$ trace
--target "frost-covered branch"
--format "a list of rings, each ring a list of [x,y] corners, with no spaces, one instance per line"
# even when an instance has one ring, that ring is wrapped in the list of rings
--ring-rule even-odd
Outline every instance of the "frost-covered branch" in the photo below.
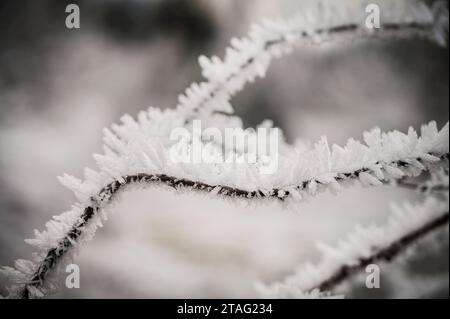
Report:
[[[179,98],[178,109],[185,113],[187,121],[197,118],[208,117],[211,113],[232,114],[234,110],[229,101],[235,94],[243,89],[246,83],[252,82],[258,77],[264,77],[272,59],[280,57],[291,52],[296,48],[320,44],[324,42],[349,38],[374,36],[379,37],[399,37],[422,36],[429,38],[441,45],[445,45],[448,31],[448,10],[445,3],[438,1],[431,7],[416,1],[395,1],[386,1],[381,9],[382,17],[380,29],[371,29],[366,26],[365,21],[367,17],[364,1],[358,5],[339,2],[334,6],[320,2],[316,9],[310,9],[287,20],[280,19],[266,20],[260,24],[252,26],[251,30],[247,37],[241,39],[233,38],[223,60],[214,55],[211,59],[204,56],[199,57],[199,61],[205,81],[200,83],[193,83]]]
[[[398,186],[412,190],[414,190],[420,193],[429,194],[435,192],[448,192],[449,190],[449,186],[445,184],[440,184],[432,185],[410,182],[401,180],[397,183],[397,187]]]
[[[449,223],[448,194],[444,200],[431,197],[427,198],[424,203],[416,205],[406,204],[402,207],[393,206],[393,213],[386,224],[382,227],[373,225],[368,227],[359,226],[343,240],[339,241],[335,248],[321,243],[317,245],[322,254],[321,261],[317,264],[306,263],[297,268],[294,274],[282,282],[269,285],[259,284],[258,288],[263,297],[290,298],[300,298],[310,291],[323,292],[330,292],[352,276],[364,270],[368,265],[386,262],[390,262],[422,238],[448,224]]]
[[[15,268],[3,268],[3,272],[20,284],[14,285],[10,291],[12,297],[38,297],[54,290],[53,285],[49,279],[51,275],[78,246],[93,237],[97,228],[106,217],[103,209],[119,191],[132,184],[162,184],[177,189],[185,188],[207,192],[213,195],[243,198],[268,198],[300,200],[303,196],[312,196],[321,191],[329,189],[336,191],[340,186],[356,180],[365,185],[381,185],[382,181],[395,180],[410,176],[418,176],[432,166],[448,164],[448,140],[449,128],[448,123],[440,132],[434,122],[423,126],[421,138],[412,128],[406,135],[397,131],[382,134],[379,129],[364,133],[366,145],[351,139],[344,148],[334,145],[331,149],[324,138],[310,150],[299,154],[293,146],[288,150],[286,145],[280,163],[279,173],[272,175],[257,175],[256,165],[243,163],[229,171],[227,165],[192,164],[172,165],[169,158],[170,148],[166,135],[162,128],[169,129],[169,123],[179,123],[170,111],[163,112],[151,110],[139,114],[138,123],[126,115],[121,126],[113,125],[115,135],[105,129],[105,155],[95,155],[99,166],[98,172],[86,168],[84,182],[67,175],[60,181],[74,192],[79,201],[71,210],[47,223],[47,230],[41,233],[35,230],[36,238],[26,241],[42,250],[33,261],[19,260]],[[253,176],[253,180],[244,183],[241,176]],[[285,175],[290,174],[292,185]]]
[[[382,36],[396,36],[421,35],[430,37],[442,44],[448,24],[448,11],[436,5],[433,9],[411,3],[403,9],[385,8],[382,29],[369,32],[364,26],[365,10],[359,7],[352,10],[330,11],[329,7],[285,21],[280,20],[270,21],[254,28],[247,39],[232,40],[232,48],[228,49],[225,60],[200,58],[206,82],[192,85],[180,99],[176,110],[151,109],[139,113],[137,120],[125,114],[120,125],[113,125],[111,130],[105,128],[104,153],[94,155],[99,170],[85,169],[83,182],[67,174],[59,180],[73,191],[78,201],[70,210],[48,222],[44,232],[35,231],[35,238],[26,241],[38,248],[40,252],[33,255],[33,260],[17,260],[14,268],[5,267],[0,271],[12,279],[13,285],[9,290],[10,297],[32,298],[41,297],[55,290],[57,281],[53,280],[61,267],[81,245],[91,239],[106,216],[104,208],[121,191],[131,184],[153,184],[206,192],[212,195],[251,199],[298,200],[327,190],[336,191],[357,181],[366,186],[375,186],[409,177],[415,177],[436,166],[448,167],[449,151],[449,124],[440,130],[434,122],[422,127],[421,136],[412,128],[405,134],[397,131],[382,133],[380,128],[364,133],[364,143],[351,139],[343,147],[336,145],[330,146],[324,137],[310,149],[300,145],[289,145],[280,139],[277,151],[277,171],[273,174],[261,175],[259,169],[265,165],[265,159],[258,157],[256,162],[241,161],[230,163],[217,161],[212,164],[190,162],[182,163],[174,162],[171,153],[175,146],[190,149],[192,140],[173,141],[170,136],[174,129],[183,127],[194,118],[208,117],[216,112],[233,113],[229,99],[248,82],[265,73],[271,59],[289,52],[298,44],[317,43],[334,37],[376,34]],[[200,138],[204,151],[218,161],[223,155],[221,145],[206,143]],[[222,123],[214,122],[212,126],[233,127],[244,135],[243,126],[230,119],[222,119]],[[232,149],[227,151],[235,158],[253,154]]]
[[[396,182],[396,185],[402,187],[413,190],[417,191],[419,193],[427,195],[434,193],[449,192],[449,173],[448,168],[442,168],[438,170],[430,172],[430,176],[425,181],[419,182],[410,181],[408,178],[402,179]]]

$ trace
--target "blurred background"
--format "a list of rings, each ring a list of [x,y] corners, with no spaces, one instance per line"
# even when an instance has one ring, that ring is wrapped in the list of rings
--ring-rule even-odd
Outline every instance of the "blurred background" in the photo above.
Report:
[[[0,4],[0,265],[12,265],[15,258],[28,258],[33,250],[22,239],[32,237],[33,228],[42,229],[47,220],[69,208],[74,199],[55,177],[65,172],[80,177],[84,166],[94,167],[93,153],[100,151],[103,128],[118,120],[123,113],[135,114],[148,106],[174,108],[177,97],[191,82],[201,80],[197,57],[202,54],[222,56],[231,36],[245,36],[251,24],[265,17],[288,16],[318,1],[277,0],[98,0],[94,1],[28,0],[2,0]],[[295,208],[276,205],[238,205],[198,194],[174,196],[173,192],[157,188],[129,192],[107,210],[113,213],[106,226],[80,254],[76,261],[81,268],[81,289],[64,289],[54,297],[79,298],[146,298],[255,297],[254,283],[278,281],[291,272],[298,263],[319,258],[313,244],[319,240],[330,244],[357,224],[382,223],[389,213],[389,203],[420,199],[414,193],[385,186],[377,189],[350,189],[338,196],[320,195],[315,200]],[[298,137],[315,141],[325,134],[332,143],[344,143],[348,137],[361,138],[363,131],[378,126],[385,130],[406,130],[410,124],[419,129],[420,124],[435,119],[441,127],[449,118],[448,48],[441,48],[423,39],[401,40],[389,41],[362,40],[330,47],[305,48],[273,64],[266,78],[248,87],[231,102],[248,127],[270,118],[285,131],[286,137],[291,143]],[[448,297],[448,229],[438,238],[440,245],[427,246],[408,260],[382,267],[381,289],[368,291],[360,281],[344,289],[348,296],[358,298],[417,298]],[[65,6],[70,3],[78,3],[81,13],[81,29],[65,28]],[[5,294],[5,278],[0,277],[0,293]]]

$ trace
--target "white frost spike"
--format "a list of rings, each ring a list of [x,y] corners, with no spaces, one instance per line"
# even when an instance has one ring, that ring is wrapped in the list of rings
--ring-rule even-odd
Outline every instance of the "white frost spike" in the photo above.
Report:
[[[16,283],[25,282],[27,281],[27,277],[26,274],[14,268],[10,267],[3,267],[1,268],[0,269],[0,274],[1,274],[7,277],[12,283]]]
[[[308,183],[308,190],[311,195],[315,195],[317,191],[317,184],[316,180],[312,179],[310,183]]]
[[[385,171],[394,179],[398,179],[403,177],[405,174],[403,171],[396,167],[388,164],[384,166]]]
[[[126,144],[114,134],[107,128],[106,127],[103,131],[104,135],[104,143],[110,147],[112,149],[122,154],[126,154],[127,150]]]
[[[35,298],[40,298],[44,297],[44,296],[43,292],[35,287],[31,286],[28,285],[27,288],[31,296]]]
[[[328,259],[329,258],[338,260],[343,261],[343,258],[346,256],[343,256],[339,250],[331,246],[320,242],[316,244],[317,251],[318,250],[322,255],[326,255]]]
[[[20,259],[19,259],[15,261],[14,265],[16,269],[25,274],[30,275],[34,272],[35,268],[35,267],[34,263],[28,260]]]
[[[377,127],[363,134],[364,140],[364,141],[368,146],[373,148],[376,149],[380,149],[382,146],[381,129]]]
[[[290,194],[295,201],[301,201],[303,197],[300,192],[299,190],[298,192],[298,190],[294,188],[290,188],[289,191]]]
[[[88,180],[97,185],[101,182],[101,177],[99,173],[87,167],[84,170],[84,176],[86,180]]]
[[[341,186],[337,180],[333,178],[333,180],[332,178],[329,184],[330,186],[330,191],[334,194],[336,194],[340,192],[341,188]]]
[[[368,168],[373,172],[373,173],[378,180],[384,180],[384,173],[383,173],[381,165],[377,164],[378,165],[373,165]]]
[[[365,172],[361,172],[359,175],[359,177],[364,186],[378,186],[382,185],[382,182],[375,177],[370,174]]]
[[[79,192],[82,188],[82,181],[70,175],[66,174],[65,173],[62,177],[58,177],[58,179],[63,186],[64,186],[75,193]]]
[[[426,168],[422,163],[415,159],[407,159],[406,162],[408,163],[414,168],[418,169],[418,171],[422,171],[427,169]]]
[[[280,190],[279,192],[278,190],[278,198],[282,199],[283,198],[286,196],[286,192],[284,190]]]
[[[436,156],[430,154],[424,153],[420,155],[420,158],[424,161],[431,163],[436,163],[440,161],[440,158]]]
[[[212,195],[216,195],[221,191],[221,187],[220,186],[216,186],[210,193]]]

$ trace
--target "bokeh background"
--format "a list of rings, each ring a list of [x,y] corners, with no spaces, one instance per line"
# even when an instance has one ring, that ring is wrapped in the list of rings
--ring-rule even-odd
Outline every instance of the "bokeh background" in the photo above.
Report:
[[[0,265],[11,265],[16,258],[30,257],[32,250],[22,239],[32,237],[33,228],[42,229],[46,221],[67,209],[73,201],[72,195],[58,183],[56,176],[66,172],[80,177],[84,166],[95,166],[91,155],[101,149],[102,128],[118,120],[123,113],[135,114],[148,106],[167,108],[175,107],[177,97],[190,83],[202,79],[196,58],[201,54],[222,56],[231,36],[244,36],[251,24],[265,17],[288,16],[318,1],[288,0],[98,0],[94,1],[28,0],[1,0],[0,5]],[[276,205],[240,204],[214,199],[198,194],[179,194],[159,187],[125,193],[108,210],[113,213],[105,228],[100,230],[94,240],[81,251],[77,261],[81,269],[81,289],[64,289],[54,297],[87,298],[253,297],[255,281],[272,282],[290,273],[298,263],[319,258],[313,244],[318,241],[331,243],[353,228],[355,224],[382,223],[389,215],[389,203],[420,199],[414,193],[385,186],[377,189],[350,189],[337,196],[322,195],[296,208]],[[385,130],[393,129],[406,130],[410,124],[418,129],[421,123],[436,120],[441,127],[449,118],[448,48],[439,47],[423,39],[403,40],[398,39],[387,41],[363,40],[334,46],[305,48],[286,58],[274,62],[266,78],[251,85],[231,101],[247,126],[254,126],[268,117],[284,130],[289,142],[298,137],[314,140],[325,134],[331,142],[344,143],[348,137],[360,138],[364,130],[377,126]],[[425,245],[421,254],[382,268],[381,290],[369,290],[356,281],[346,292],[350,297],[388,298],[448,298],[448,228],[440,237],[441,245]],[[69,30],[65,26],[65,7],[69,2],[79,4],[81,12],[81,28]],[[5,293],[5,278],[0,277],[0,293]]]

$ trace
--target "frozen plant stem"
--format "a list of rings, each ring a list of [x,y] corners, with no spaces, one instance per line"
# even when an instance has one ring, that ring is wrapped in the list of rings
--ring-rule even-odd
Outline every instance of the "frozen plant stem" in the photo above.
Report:
[[[15,268],[5,267],[0,271],[10,277],[14,284],[9,290],[10,297],[30,298],[42,297],[56,289],[50,279],[79,246],[93,237],[103,215],[105,206],[128,185],[137,184],[165,185],[177,190],[183,188],[218,196],[248,200],[270,199],[283,201],[289,198],[297,201],[325,190],[337,191],[342,186],[358,180],[365,186],[375,186],[392,181],[401,181],[406,177],[415,177],[438,166],[448,166],[449,154],[448,140],[449,124],[439,131],[435,122],[423,126],[421,138],[412,127],[407,134],[396,131],[383,133],[378,128],[364,134],[364,144],[351,138],[343,148],[334,144],[331,149],[324,137],[312,149],[305,150],[281,141],[284,152],[279,154],[279,171],[272,175],[257,175],[258,166],[265,163],[233,165],[197,165],[193,163],[175,164],[169,160],[172,141],[169,137],[172,131],[197,118],[219,128],[230,127],[243,131],[242,123],[237,124],[231,117],[215,117],[214,114],[234,114],[229,100],[249,82],[264,76],[272,59],[288,53],[300,45],[316,44],[346,36],[350,39],[365,35],[387,37],[422,36],[444,45],[448,28],[448,9],[437,4],[432,7],[410,1],[404,10],[385,8],[386,16],[380,29],[368,30],[364,23],[366,16],[363,7],[339,9],[323,8],[289,20],[271,20],[253,28],[248,37],[241,39],[233,39],[223,61],[216,57],[199,59],[206,82],[192,84],[180,98],[175,110],[150,109],[139,113],[137,120],[125,114],[120,125],[112,125],[112,131],[105,129],[104,154],[94,156],[99,170],[86,169],[84,182],[68,175],[61,178],[61,182],[75,193],[78,201],[70,210],[47,223],[47,230],[41,233],[37,230],[34,239],[26,241],[39,248],[40,253],[33,256],[34,261],[18,260]],[[399,253],[404,247],[448,221],[448,214],[434,222],[418,225],[416,229],[400,238],[399,242],[379,249],[371,258],[378,260],[388,260]],[[346,278],[348,274],[358,270],[357,266],[347,266],[309,288],[329,288]],[[217,146],[204,147],[218,158]],[[360,259],[359,265],[366,263],[369,259]],[[414,222],[423,222],[410,216]]]
[[[373,224],[366,226],[356,226],[354,230],[339,240],[334,240],[333,246],[323,243],[317,243],[317,248],[321,254],[319,261],[314,264],[307,262],[298,266],[294,272],[282,281],[269,284],[260,284],[258,287],[261,294],[266,297],[289,298],[294,298],[315,292],[321,293],[326,297],[329,292],[338,293],[340,284],[345,283],[353,275],[363,270],[369,265],[391,262],[405,251],[413,252],[419,250],[419,240],[428,238],[434,240],[433,236],[449,223],[448,193],[442,197],[426,197],[422,202],[415,204],[406,203],[401,206],[393,205],[392,212],[385,223],[379,226]]]
[[[379,250],[373,255],[359,260],[358,264],[350,266],[348,265],[344,265],[332,276],[321,283],[316,289],[320,291],[332,291],[337,286],[353,275],[364,270],[369,264],[376,264],[380,262],[390,262],[404,251],[411,245],[425,236],[442,227],[449,224],[449,214],[447,211],[446,213],[416,230],[402,237],[390,245]]]
[[[215,99],[215,97],[221,93],[226,84],[241,74],[255,62],[255,57],[249,57],[239,68],[239,72],[231,74],[225,79],[224,83],[218,83],[210,88],[206,98],[198,102],[198,105],[192,107],[192,114],[186,119],[186,123],[189,123],[195,116],[198,111],[204,107],[204,105]],[[392,23],[384,25],[382,29],[376,29],[374,33],[402,31],[403,32],[409,32],[419,31],[424,32],[429,31],[432,26],[428,24],[409,23],[399,24]],[[327,29],[319,29],[312,33],[319,36],[325,34],[330,36],[335,35],[343,35],[357,31],[360,27],[359,25],[353,24],[338,26]],[[269,41],[268,41],[263,45],[264,51],[268,51],[272,48],[287,42],[286,37],[281,37],[281,38]],[[311,34],[303,30],[298,38],[305,40],[311,37]],[[214,113],[225,115],[231,115],[232,113],[221,111],[215,111]]]
[[[449,191],[449,187],[445,185],[441,185],[431,186],[430,187],[416,183],[401,180],[397,182],[397,186],[412,190],[414,190],[420,193],[439,192],[447,192]]]
[[[239,67],[239,71],[228,76],[223,83],[218,83],[211,87],[203,100],[199,101],[197,105],[192,107],[192,114],[185,120],[187,125],[191,120],[195,118],[195,114],[207,104],[214,100],[218,94],[223,94],[223,90],[226,85],[241,74],[245,72],[255,61],[256,57],[250,57]],[[301,31],[299,38],[303,40],[310,39],[312,34],[317,36],[324,35],[330,35],[328,36],[350,34],[361,28],[358,24],[350,24],[348,25],[344,25],[332,27],[328,29],[318,29],[311,34],[305,31]],[[398,24],[393,23],[391,24],[385,24],[382,29],[376,29],[374,32],[375,35],[384,32],[393,32],[397,31],[406,32],[429,32],[433,25],[427,24],[412,23]],[[263,44],[264,51],[269,51],[274,47],[281,45],[287,42],[286,37],[281,37],[281,38],[268,41]],[[214,111],[215,114],[229,115],[233,114],[225,111]]]
[[[253,82],[256,77],[264,77],[271,60],[291,52],[297,47],[323,43],[325,41],[349,37],[353,38],[366,36],[393,37],[425,36],[441,44],[445,44],[445,34],[448,12],[443,4],[438,1],[431,8],[421,3],[407,6],[404,13],[388,6],[382,9],[384,13],[389,12],[389,17],[383,21],[379,29],[370,29],[365,26],[365,6],[348,7],[344,4],[339,4],[339,7],[324,7],[319,5],[317,9],[286,21],[282,20],[266,20],[262,24],[254,26],[248,37],[241,39],[233,39],[231,45],[227,50],[223,61],[215,56],[209,59],[203,55],[199,60],[206,81],[201,83],[193,83],[179,99],[178,109],[185,109],[187,123],[197,117],[199,113],[206,111],[206,114],[217,113],[226,115],[233,114],[233,109],[229,102],[236,93],[243,89],[246,83]]]
[[[217,188],[221,189],[215,194],[223,196],[238,197],[245,199],[260,198],[275,198],[279,200],[284,200],[288,198],[290,194],[288,191],[283,191],[275,189],[268,193],[267,191],[248,191],[232,187],[216,185],[210,185],[185,179],[180,179],[162,174],[158,175],[140,174],[122,177],[121,181],[116,180],[103,188],[96,198],[103,198],[103,203],[95,203],[98,201],[92,198],[92,202],[97,204],[85,208],[79,219],[66,236],[57,245],[57,246],[49,251],[30,281],[24,288],[20,296],[25,299],[29,298],[29,286],[39,288],[45,280],[47,276],[57,264],[72,247],[82,233],[84,228],[90,221],[114,196],[128,185],[135,184],[162,184],[170,187],[176,190],[180,188],[189,188],[195,191],[211,192]],[[345,276],[358,270],[370,261],[382,259],[386,260],[391,256],[395,255],[401,252],[401,248],[433,229],[448,221],[448,214],[446,214],[447,219],[439,220],[408,236],[372,257],[361,261],[361,265],[350,267],[344,266],[340,272],[325,282],[319,287],[321,291],[325,291],[327,287],[336,284],[345,278]],[[369,171],[369,169],[363,169],[350,173],[343,174],[335,180],[341,181],[339,182],[358,178],[360,173]],[[311,181],[307,181],[296,188],[299,190],[305,190]],[[399,165],[405,168],[409,166],[407,162],[401,161],[392,164]],[[442,161],[450,156],[446,154],[441,157]]]

